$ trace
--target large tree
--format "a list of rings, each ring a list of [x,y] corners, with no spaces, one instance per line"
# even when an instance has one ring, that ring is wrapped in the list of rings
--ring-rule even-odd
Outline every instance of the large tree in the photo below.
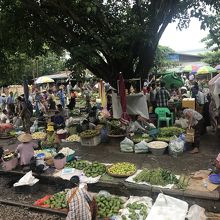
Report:
[[[0,36],[10,44],[11,42],[8,35],[14,35],[12,45],[16,49],[18,41],[22,43],[27,44],[26,48],[31,52],[41,49],[42,43],[46,43],[52,47],[62,48],[70,52],[72,63],[79,63],[99,77],[114,84],[119,72],[123,72],[125,78],[141,77],[145,78],[154,61],[154,56],[159,40],[168,24],[176,19],[180,19],[180,27],[186,27],[191,16],[201,16],[204,12],[205,5],[213,5],[218,8],[218,0],[113,0],[10,0],[0,0],[1,19],[6,23]]]

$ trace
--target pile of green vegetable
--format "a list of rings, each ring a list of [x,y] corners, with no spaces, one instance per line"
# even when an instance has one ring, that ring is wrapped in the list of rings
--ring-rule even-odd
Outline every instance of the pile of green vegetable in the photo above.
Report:
[[[98,211],[98,217],[100,218],[111,217],[115,215],[118,215],[119,211],[119,210],[123,208],[124,201],[120,198],[116,196],[107,196],[109,197],[102,195],[98,195],[96,198],[97,205]]]
[[[121,127],[121,122],[118,120],[114,120],[116,119],[109,121],[108,122],[108,126],[109,134],[112,135],[124,135],[125,133],[125,129],[124,131]]]
[[[81,170],[82,170],[91,164],[87,161],[83,160],[79,160],[77,161],[73,161],[69,162],[64,166],[70,168],[75,168]]]
[[[190,177],[189,176],[181,175],[178,181],[177,187],[182,190],[186,190],[186,189],[189,184]]]
[[[129,212],[129,214],[127,218],[125,215],[122,215],[122,220],[128,220],[126,219],[133,220],[146,219],[148,214],[148,208],[144,203],[134,202],[132,203],[130,203],[125,207],[128,208]]]
[[[80,133],[80,135],[81,138],[90,138],[95,136],[99,134],[100,132],[97,130],[87,130]]]
[[[79,170],[83,170],[83,171],[87,177],[96,177],[101,175],[105,173],[106,172],[106,168],[104,164],[96,162],[90,163],[88,161],[82,160],[78,160],[80,161],[72,161],[67,163],[65,167],[71,168],[75,168]]]
[[[142,170],[134,179],[134,181],[138,183],[141,182],[146,182],[151,184],[152,185],[159,185],[164,186],[170,184],[177,184],[178,182],[178,180],[174,174],[170,171],[159,168],[157,169],[150,170],[146,169]]]
[[[66,193],[67,192],[63,191],[55,194],[47,200],[44,203],[44,204],[49,206],[49,208],[62,209],[67,208]]]
[[[153,138],[152,138],[147,134],[135,134],[132,138],[132,139],[134,143],[138,143],[142,141],[149,142],[153,140]]]
[[[76,109],[71,110],[69,114],[70,117],[75,116],[79,116],[81,114],[80,109],[74,108]]]
[[[106,166],[103,164],[96,162],[94,162],[82,170],[84,171],[84,172],[87,177],[96,177],[105,173],[106,171]]]
[[[177,127],[163,127],[162,129],[161,127],[158,135],[157,138],[158,141],[162,141],[169,142],[172,138],[173,136],[177,136],[177,137],[181,134],[185,132],[185,130],[181,128]]]

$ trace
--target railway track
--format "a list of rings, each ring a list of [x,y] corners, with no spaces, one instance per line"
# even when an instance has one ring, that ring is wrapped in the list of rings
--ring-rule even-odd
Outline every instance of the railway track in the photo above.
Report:
[[[0,220],[8,220],[12,219],[15,220],[19,219],[26,220],[33,220],[38,219],[47,220],[64,220],[66,217],[66,212],[59,210],[52,209],[48,208],[44,208],[33,205],[35,200],[39,199],[48,194],[53,194],[60,191],[59,187],[55,185],[45,184],[40,184],[38,188],[35,192],[17,192],[13,186],[14,182],[21,178],[16,175],[0,175]]]

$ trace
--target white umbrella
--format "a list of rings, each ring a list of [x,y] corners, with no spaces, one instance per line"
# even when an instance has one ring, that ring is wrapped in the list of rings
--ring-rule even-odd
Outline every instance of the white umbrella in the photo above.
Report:
[[[38,78],[37,79],[35,82],[35,84],[38,84],[51,83],[55,81],[51,78],[47,76],[43,76]]]

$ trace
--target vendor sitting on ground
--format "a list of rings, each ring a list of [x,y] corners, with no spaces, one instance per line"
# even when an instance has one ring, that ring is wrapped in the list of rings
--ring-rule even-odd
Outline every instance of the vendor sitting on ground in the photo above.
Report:
[[[79,187],[79,177],[77,176],[73,176],[70,180],[70,181],[69,187],[71,188],[68,192],[66,197],[69,208],[68,214],[66,220],[89,220],[96,219],[96,205],[95,201],[92,196],[88,193],[86,184],[83,188]]]
[[[48,125],[46,138],[44,139],[46,140],[42,141],[41,145],[44,147],[51,147],[58,148],[60,143],[60,141],[54,130],[54,127],[52,125]]]
[[[193,147],[194,147],[192,151],[189,152],[193,154],[199,152],[200,142],[200,135],[204,126],[203,125],[203,116],[199,113],[196,111],[192,109],[184,109],[183,112],[184,117],[188,120],[188,128],[193,128],[195,132],[194,135],[194,140]]]
[[[34,156],[34,147],[37,147],[37,144],[33,143],[32,140],[33,140],[31,135],[27,133],[25,133],[18,136],[18,140],[23,143],[18,145],[17,150],[16,148],[16,153],[19,153],[20,157],[20,165],[23,166],[29,165],[32,157]]]

